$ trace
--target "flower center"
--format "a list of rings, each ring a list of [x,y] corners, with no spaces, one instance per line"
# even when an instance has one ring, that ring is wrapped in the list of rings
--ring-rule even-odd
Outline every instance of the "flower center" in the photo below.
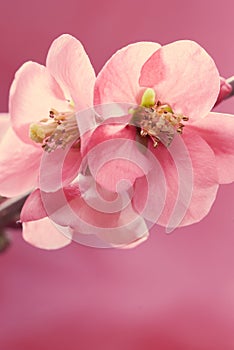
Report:
[[[69,143],[79,140],[79,132],[77,124],[76,117],[74,112],[59,112],[52,108],[49,113],[49,118],[43,119],[37,123],[31,123],[29,131],[29,135],[32,140],[37,143],[41,143],[45,151],[49,152],[53,151],[58,148],[65,148]]]
[[[143,138],[148,135],[152,140],[155,148],[159,144],[157,143],[161,142],[167,147],[169,147],[177,131],[180,135],[183,131],[184,125],[181,121],[188,121],[188,117],[182,114],[178,114],[174,113],[170,105],[166,103],[162,103],[158,100],[157,102],[155,93],[153,89],[149,88],[144,93],[142,97],[141,105],[131,110],[132,116],[131,122],[140,129],[140,134]]]

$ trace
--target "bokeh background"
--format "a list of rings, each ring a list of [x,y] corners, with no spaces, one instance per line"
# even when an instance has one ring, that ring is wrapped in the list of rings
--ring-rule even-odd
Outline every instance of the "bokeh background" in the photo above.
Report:
[[[75,243],[59,251],[49,252],[33,248],[22,240],[20,230],[9,230],[12,242],[11,246],[5,253],[0,255],[0,350],[39,350],[43,349],[70,350],[141,350],[230,350],[234,349],[234,185],[227,185],[220,188],[216,201],[210,213],[203,221],[188,228],[178,229],[171,235],[166,235],[161,227],[152,228],[150,240],[134,250],[110,250],[88,248]],[[149,40],[165,44],[178,39],[192,39],[201,44],[215,60],[222,76],[227,77],[234,74],[234,50],[233,1],[190,0],[146,0],[142,1],[120,0],[79,1],[31,0],[0,0],[0,49],[0,113],[8,110],[8,91],[15,72],[24,61],[31,60],[44,63],[47,51],[53,39],[63,33],[71,33],[82,41],[97,72],[111,55],[119,48],[134,41]],[[234,98],[220,105],[219,111],[234,113]]]

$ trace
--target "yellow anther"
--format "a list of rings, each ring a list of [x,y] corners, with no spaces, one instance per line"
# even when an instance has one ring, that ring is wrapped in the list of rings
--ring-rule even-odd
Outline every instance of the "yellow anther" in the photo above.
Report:
[[[57,126],[57,123],[53,121],[44,120],[37,123],[32,123],[29,128],[29,136],[34,142],[39,143],[43,143],[45,139],[46,138],[52,134],[55,130]]]
[[[29,134],[30,138],[35,142],[38,143],[42,143],[46,135],[45,131],[43,129],[40,125],[34,123],[30,125]]]

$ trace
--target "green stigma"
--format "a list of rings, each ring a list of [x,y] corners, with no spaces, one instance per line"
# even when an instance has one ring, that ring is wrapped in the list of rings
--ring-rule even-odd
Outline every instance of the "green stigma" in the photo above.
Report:
[[[156,101],[156,96],[155,91],[151,88],[147,88],[144,93],[141,100],[141,106],[144,107],[153,107],[155,105]]]

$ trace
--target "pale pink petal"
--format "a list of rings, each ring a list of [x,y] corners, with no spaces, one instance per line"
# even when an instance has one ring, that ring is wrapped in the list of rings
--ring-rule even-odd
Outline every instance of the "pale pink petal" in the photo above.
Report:
[[[181,40],[164,46],[155,52],[144,65],[141,72],[140,83],[141,87],[150,87],[155,89],[158,98],[161,102],[170,104],[175,112],[183,114],[191,118],[191,120],[206,116],[216,102],[219,92],[220,84],[219,74],[214,62],[207,52],[196,43],[192,41]]]
[[[88,146],[84,152],[88,162],[90,172],[97,182],[107,190],[115,192],[119,192],[124,189],[126,189],[134,183],[136,178],[141,176],[148,171],[149,166],[148,161],[144,154],[138,148],[139,144],[136,141],[136,128],[129,125],[128,126],[121,124],[104,124],[96,128],[89,141]]]
[[[40,171],[40,187],[43,191],[50,192],[54,192],[67,185],[76,177],[80,169],[81,158],[81,154],[79,148],[70,148],[64,149],[60,148],[52,152],[44,152],[41,160]]]
[[[147,235],[141,237],[130,243],[129,243],[126,245],[117,246],[113,245],[113,247],[117,248],[126,249],[130,249],[134,248],[143,243],[148,239],[148,234],[145,234]]]
[[[148,235],[148,229],[142,217],[137,214],[132,208],[131,200],[129,196],[121,197],[96,185],[92,177],[88,176],[81,176],[81,181],[79,181],[80,191],[78,194],[76,188],[64,188],[66,199],[62,198],[62,193],[57,192],[52,194],[53,198],[45,193],[43,197],[51,211],[51,217],[61,228],[69,226],[73,229],[73,240],[89,245],[101,247],[112,246],[118,246],[120,247],[135,243],[136,246],[138,240],[146,239]],[[93,239],[93,235],[99,237],[100,241]]]
[[[30,194],[25,202],[23,207],[21,211],[20,220],[23,222],[33,221],[41,219],[49,215],[53,214],[53,210],[46,210],[48,206],[44,207],[47,203],[45,199],[45,195],[41,194],[41,193],[40,189],[36,189]],[[78,188],[75,186],[69,186],[63,188],[66,198],[66,204],[75,199],[78,198],[80,193]],[[57,201],[55,205],[55,211],[59,209],[64,205],[61,201]],[[52,193],[51,197],[55,195],[56,194]],[[69,223],[66,224],[69,225]]]
[[[158,162],[147,175],[140,178],[137,178],[134,184],[134,192],[132,196],[132,204],[135,211],[151,224],[155,224],[158,220],[161,214],[165,204],[167,189],[165,178],[163,171]]]
[[[173,213],[174,206],[181,208],[182,212],[187,209],[186,214],[181,217],[182,220],[179,226],[189,225],[199,221],[207,215],[216,197],[218,186],[218,178],[216,168],[215,157],[213,152],[207,143],[195,132],[187,127],[183,135],[183,139],[191,158],[193,175],[192,184],[184,175],[184,178],[179,178],[175,162],[168,150],[161,145],[154,150],[155,154],[161,165],[164,171],[167,189],[167,195],[162,215],[159,220],[159,224],[167,226]],[[186,187],[189,196],[190,189],[192,194],[190,203],[189,204],[186,192]],[[178,196],[179,187],[183,186],[184,190]],[[177,210],[177,215],[181,215],[180,214]],[[180,167],[184,166],[182,162]]]
[[[56,192],[47,193],[42,191],[41,195],[43,204],[48,214],[53,220],[55,223],[64,227],[69,226],[78,232],[84,234],[95,234],[101,228],[111,227],[116,224],[120,214],[117,211],[109,212],[111,208],[111,201],[115,195],[105,190],[97,190],[94,180],[89,176],[80,175],[78,183],[69,187],[66,187]]]
[[[10,118],[9,114],[5,113],[0,113],[0,141],[2,140],[5,135],[6,132],[10,125]]]
[[[62,181],[64,186],[69,184],[77,175],[80,168],[81,160],[81,154],[79,149],[77,148],[71,148],[67,154],[63,164],[62,177]]]
[[[55,80],[50,74],[47,68],[39,64],[32,62],[26,62],[16,73],[15,78],[11,86],[9,101],[9,110],[11,117],[13,127],[19,137],[25,142],[32,143],[29,137],[29,124],[33,122],[38,122],[43,119],[49,117],[49,112],[51,108],[54,108],[61,112],[69,110],[69,103],[65,99],[63,92]]]
[[[113,102],[131,103],[135,104],[140,102],[142,92],[138,82],[142,66],[146,61],[155,51],[159,49],[160,45],[156,43],[148,42],[139,42],[127,46],[116,52],[105,65],[97,77],[95,88],[94,103],[99,104]]]
[[[95,79],[95,72],[85,51],[81,43],[76,39],[70,35],[64,34],[55,40],[52,44],[48,53],[46,64],[51,74],[62,88],[67,99],[72,99],[77,109],[83,109],[92,106],[93,100],[93,90]]]
[[[31,221],[23,223],[23,236],[24,240],[33,245],[39,248],[46,249],[56,249],[61,248],[68,245],[72,241],[56,229],[56,228],[48,217],[35,221]]]
[[[31,193],[25,202],[23,207],[21,211],[20,218],[21,222],[35,221],[43,218],[47,216],[47,212],[45,211],[41,197],[40,191],[41,190],[37,189]]]
[[[120,212],[120,215],[117,226],[104,231],[97,235],[106,242],[111,244],[113,247],[126,248],[132,248],[140,244],[147,239],[149,234],[147,226],[143,218],[138,214],[133,209],[131,204],[130,204]]]
[[[130,198],[125,206],[122,199],[116,202],[116,194],[111,193],[99,187],[97,193],[95,183],[91,177],[83,177],[84,184],[80,184],[81,190],[74,186],[64,188],[64,201],[60,191],[48,195],[44,193],[42,201],[41,193],[39,189],[35,190],[28,198],[25,203],[21,213],[21,220],[25,229],[32,227],[32,222],[41,223],[43,218],[49,215],[53,221],[60,227],[61,231],[66,233],[68,228],[72,228],[72,239],[83,244],[95,246],[105,246],[125,247],[129,245],[135,246],[147,238],[149,233],[143,218],[133,210]],[[53,243],[51,237],[50,246],[48,246],[48,237],[40,234],[34,235],[32,230],[29,236],[25,237],[30,243],[43,248],[51,248]],[[91,235],[97,235],[97,240],[93,239]],[[46,205],[47,211],[44,208],[43,200]],[[89,186],[85,186],[88,180]],[[119,211],[115,209],[119,207]],[[42,244],[42,239],[45,239]],[[55,241],[57,245],[56,237]]]
[[[25,143],[20,140],[11,128],[9,128],[5,135],[0,144],[0,194],[3,196],[10,197],[20,195],[31,190],[36,186],[37,182],[38,172],[42,150],[38,148]]]
[[[234,181],[234,119],[233,115],[215,113],[211,112],[208,116],[203,119],[198,121],[191,126],[195,131],[199,133],[202,138],[207,142],[213,151],[215,155],[218,174],[219,183],[222,184],[229,183]]]

